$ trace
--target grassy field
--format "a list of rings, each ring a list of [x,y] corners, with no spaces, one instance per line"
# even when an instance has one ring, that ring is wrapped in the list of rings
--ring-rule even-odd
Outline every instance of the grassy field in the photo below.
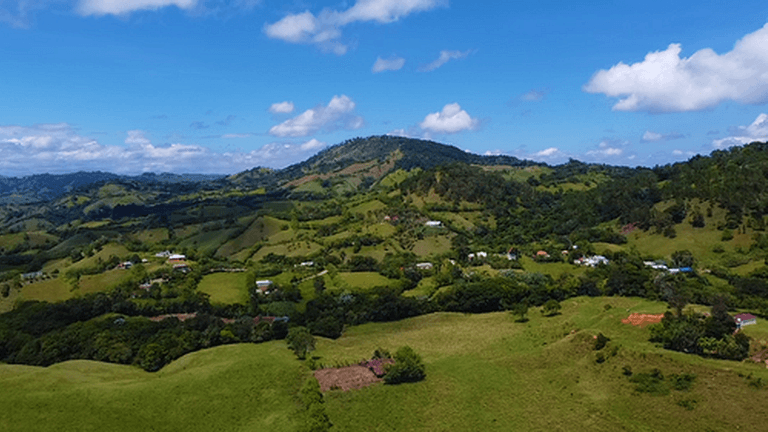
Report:
[[[203,277],[198,286],[199,291],[209,294],[211,303],[228,304],[239,303],[248,304],[248,293],[246,287],[246,273],[214,273]]]
[[[509,430],[560,431],[759,430],[768,410],[764,401],[768,390],[749,386],[750,379],[768,380],[768,372],[763,365],[713,360],[664,350],[647,341],[649,330],[620,323],[631,312],[660,313],[667,309],[663,303],[631,298],[581,298],[564,301],[561,315],[544,318],[535,307],[529,311],[530,321],[519,323],[507,312],[480,314],[437,313],[391,323],[373,323],[348,328],[339,340],[319,339],[314,355],[319,363],[353,362],[370,356],[377,347],[393,350],[408,344],[422,356],[428,373],[425,382],[392,386],[379,384],[351,392],[331,391],[325,394],[326,409],[336,431],[400,431]],[[296,431],[300,417],[297,392],[301,382],[312,373],[279,341],[256,345],[246,344],[220,347],[189,354],[152,375],[133,367],[74,360],[46,368],[0,364],[0,404],[15,408],[0,410],[0,426],[5,431],[46,431],[56,424],[56,430],[189,431]],[[623,372],[627,366],[636,374],[658,368],[666,376],[684,372],[697,374],[690,391],[671,390],[668,394],[657,396],[638,392]],[[592,337],[601,332],[611,339],[603,352],[617,351],[603,363],[597,363]],[[751,326],[761,334],[768,334],[767,329]]]
[[[416,241],[413,248],[413,252],[420,257],[425,257],[434,254],[442,254],[451,250],[451,241],[449,237],[443,236],[430,236]]]
[[[375,272],[342,272],[337,275],[343,285],[347,285],[351,288],[365,290],[381,286],[388,286],[397,282],[389,279]]]
[[[35,300],[53,302],[65,300],[72,297],[71,287],[60,278],[56,278],[30,284],[24,286],[21,291],[22,298],[26,300]]]
[[[224,346],[189,354],[153,375],[134,367],[86,361],[70,361],[46,368],[14,365],[0,365],[0,404],[15,408],[0,410],[0,427],[4,432],[21,431],[212,431],[296,431],[298,404],[295,395],[306,372],[282,341],[257,345]]]

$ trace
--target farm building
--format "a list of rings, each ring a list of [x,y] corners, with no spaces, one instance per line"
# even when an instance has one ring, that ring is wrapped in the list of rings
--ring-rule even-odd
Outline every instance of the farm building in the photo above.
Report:
[[[166,258],[171,256],[172,254],[170,251],[166,250],[167,251],[160,252],[155,254],[155,257],[162,258]]]
[[[168,257],[168,261],[171,262],[181,262],[186,261],[186,256],[181,254],[173,254]]]
[[[738,328],[740,328],[744,326],[749,325],[757,324],[755,316],[748,313],[743,313],[735,316],[734,319]]]
[[[268,290],[273,286],[273,282],[270,280],[258,280],[260,281],[256,281],[256,285],[259,290],[263,293],[268,293]]]
[[[418,263],[416,264],[416,268],[420,270],[432,270],[433,268],[433,264],[429,262],[421,262],[423,263]]]
[[[430,220],[426,222],[425,221],[425,226],[430,227],[437,228],[442,227],[442,221]]]

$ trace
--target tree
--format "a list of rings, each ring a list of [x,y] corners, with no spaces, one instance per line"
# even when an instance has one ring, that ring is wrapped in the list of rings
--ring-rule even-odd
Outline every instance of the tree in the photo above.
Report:
[[[325,289],[325,281],[323,277],[324,276],[317,276],[316,278],[315,276],[313,283],[316,294],[321,294]]]
[[[288,332],[286,339],[289,348],[296,354],[299,359],[305,359],[308,352],[314,350],[315,346],[315,339],[305,327],[293,327]]]
[[[560,303],[554,299],[550,299],[544,304],[542,309],[542,313],[547,316],[553,316],[558,314],[561,308]]]
[[[514,305],[511,310],[513,315],[517,317],[516,322],[525,322],[528,320],[526,316],[528,312],[528,305],[522,302]]]
[[[388,366],[384,379],[385,383],[390,384],[396,384],[408,382],[415,382],[423,380],[426,376],[425,366],[422,361],[421,356],[416,353],[410,346],[403,346],[397,350],[394,356],[395,363]]]

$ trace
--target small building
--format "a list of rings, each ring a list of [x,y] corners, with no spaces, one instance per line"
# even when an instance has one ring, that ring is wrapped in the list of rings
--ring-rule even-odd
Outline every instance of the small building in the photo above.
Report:
[[[185,263],[181,263],[177,264],[173,264],[173,271],[178,271],[183,273],[187,273],[191,271],[190,267]]]
[[[536,252],[536,258],[549,258],[550,256],[547,251],[542,250],[540,250]]]
[[[42,271],[39,271],[35,272],[25,273],[21,275],[21,279],[25,280],[39,278],[43,276],[43,272]]]
[[[170,251],[166,250],[167,251],[160,252],[155,254],[155,257],[162,258],[166,258],[171,256],[172,254]]]
[[[734,320],[738,328],[742,328],[744,326],[750,325],[757,324],[755,316],[751,314],[747,313],[742,313],[734,316]]]
[[[259,290],[263,293],[268,293],[270,288],[273,286],[273,282],[270,280],[258,280],[260,281],[256,281],[256,285]]]
[[[171,262],[181,262],[186,261],[186,256],[182,254],[173,254],[168,257],[168,261]]]
[[[599,255],[588,257],[583,257],[578,259],[573,262],[577,264],[584,265],[590,267],[595,267],[601,264],[606,265],[610,262],[606,257]]]
[[[127,261],[118,264],[117,269],[131,269],[133,265],[133,263],[129,261]]]
[[[423,263],[418,263],[415,265],[417,269],[422,270],[432,270],[433,268],[433,264],[430,262],[421,262]]]
[[[424,223],[425,226],[435,228],[439,228],[443,226],[441,221],[431,220],[428,221]]]

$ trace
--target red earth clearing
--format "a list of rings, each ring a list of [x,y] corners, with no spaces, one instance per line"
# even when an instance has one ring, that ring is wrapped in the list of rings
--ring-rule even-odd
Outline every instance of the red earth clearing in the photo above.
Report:
[[[381,381],[371,370],[364,366],[360,365],[354,365],[340,368],[333,368],[321,369],[314,372],[314,376],[318,381],[323,392],[325,392],[333,388],[337,388],[346,391],[354,389],[359,389]]]
[[[629,317],[622,320],[622,323],[643,327],[647,325],[661,322],[661,321],[664,316],[663,314],[648,314],[632,313]]]

